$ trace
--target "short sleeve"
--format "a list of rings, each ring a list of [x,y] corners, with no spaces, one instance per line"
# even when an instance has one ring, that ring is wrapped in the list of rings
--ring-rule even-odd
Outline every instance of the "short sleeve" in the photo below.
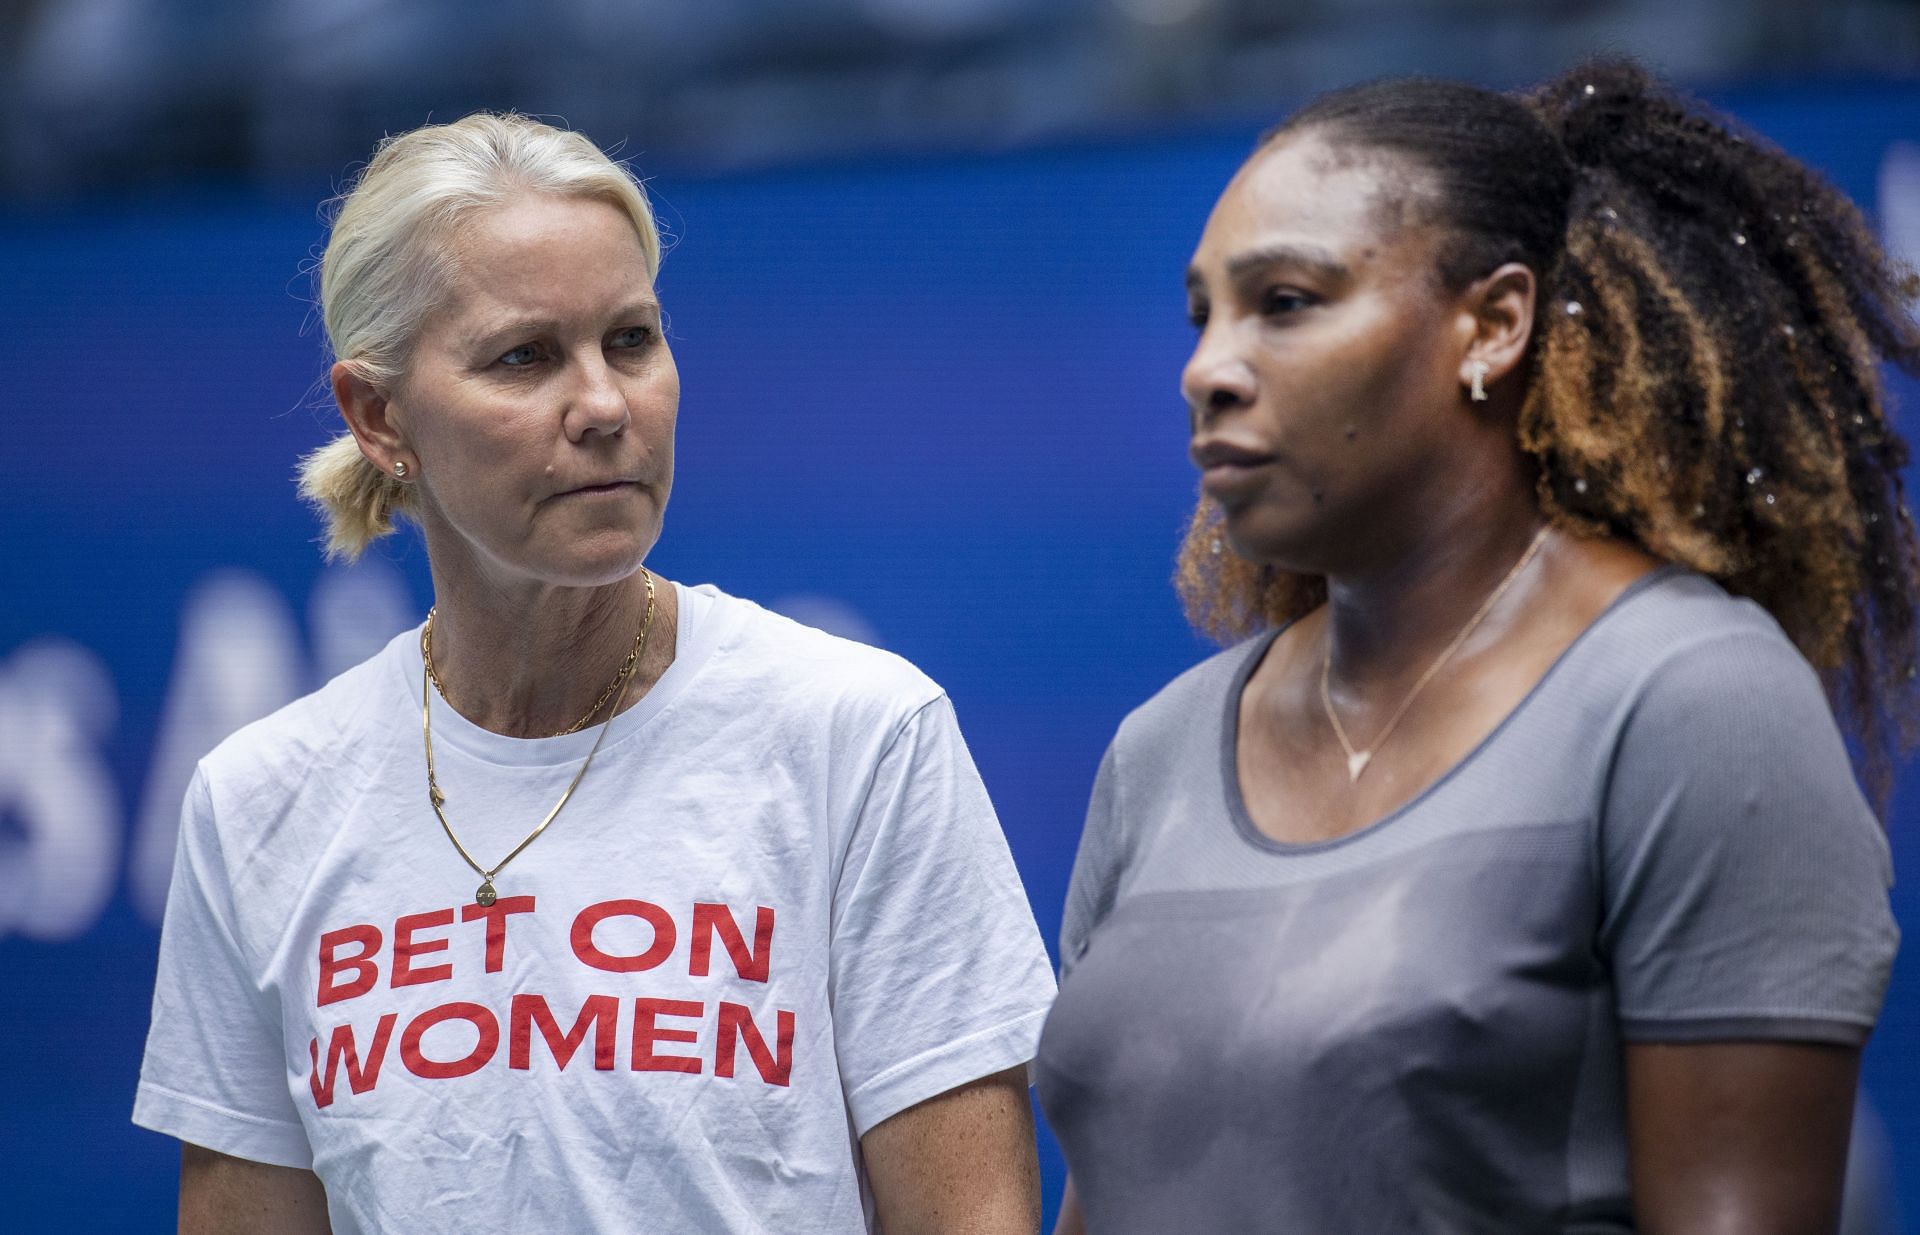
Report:
[[[290,1094],[277,1008],[270,994],[260,989],[236,936],[227,867],[219,843],[205,770],[197,771],[186,797],[163,926],[152,1017],[133,1114],[134,1123],[228,1155],[280,1166],[310,1168],[311,1150]]]
[[[1847,753],[1814,672],[1778,632],[1750,631],[1704,638],[1654,666],[1619,735],[1601,817],[1599,852],[1604,902],[1600,946],[1613,972],[1623,1036],[1630,1041],[1691,1041],[1742,1038],[1864,1043],[1877,1017],[1899,938],[1887,897],[1892,868],[1886,839],[1854,780]]]
[[[912,715],[880,759],[852,830],[835,889],[830,984],[837,1057],[856,1136],[905,1108],[971,1081],[1031,1061],[1054,990],[1050,965],[999,823],[961,735],[949,701],[941,695]]]
[[[1110,745],[1098,768],[1067,891],[1060,938],[1061,977],[1063,981],[1086,950],[1093,931],[1114,907],[1121,866],[1118,769],[1115,745]]]

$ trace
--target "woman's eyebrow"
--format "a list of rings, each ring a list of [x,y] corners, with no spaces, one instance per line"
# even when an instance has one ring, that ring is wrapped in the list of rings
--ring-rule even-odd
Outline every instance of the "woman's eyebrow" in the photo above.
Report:
[[[513,336],[547,333],[557,325],[552,319],[528,317],[500,319],[487,323],[465,335],[464,340],[469,347],[477,348],[494,346]]]
[[[1236,281],[1258,270],[1273,266],[1301,268],[1328,280],[1343,280],[1349,276],[1350,270],[1326,249],[1316,246],[1291,243],[1280,243],[1240,253],[1229,259],[1226,266],[1229,277]]]
[[[468,347],[481,348],[495,345],[515,336],[544,334],[557,331],[563,323],[560,319],[547,316],[530,316],[526,317],[505,317],[484,323],[463,337]],[[652,296],[641,296],[621,306],[610,315],[615,319],[628,319],[638,317],[656,319],[661,311],[658,299]]]

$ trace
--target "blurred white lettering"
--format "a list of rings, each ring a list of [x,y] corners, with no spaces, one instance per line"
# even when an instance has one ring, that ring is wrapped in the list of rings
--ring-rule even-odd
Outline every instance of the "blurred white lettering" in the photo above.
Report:
[[[394,566],[376,559],[363,559],[351,567],[330,569],[320,577],[310,598],[307,615],[315,670],[310,686],[318,686],[379,652],[396,633],[419,621],[421,615],[413,611],[405,583]]]
[[[1909,266],[1920,267],[1920,144],[1900,140],[1890,145],[1881,163],[1878,187],[1878,201],[1883,244],[1890,255]]]
[[[156,923],[161,919],[171,874],[181,802],[198,761],[235,730],[278,709],[305,691],[371,655],[411,620],[405,585],[394,567],[377,560],[327,571],[316,584],[309,603],[315,669],[309,672],[289,605],[266,581],[248,572],[226,571],[207,577],[189,597],[182,617],[181,636],[135,831],[129,877],[131,896],[143,916]]]
[[[173,861],[181,803],[198,760],[233,731],[296,698],[300,684],[298,636],[286,601],[266,581],[251,573],[235,570],[209,575],[190,592],[182,614],[180,638],[134,833],[129,878],[132,898],[143,916],[158,922],[165,903]]]
[[[768,604],[770,609],[803,624],[832,634],[876,647],[885,647],[869,620],[850,604],[833,596],[816,593],[799,593],[782,596]]]
[[[118,703],[111,677],[97,655],[69,641],[50,637],[19,646],[0,666],[0,813],[18,825],[18,836],[0,840],[0,938],[10,933],[55,942],[79,937],[94,924],[110,899],[119,858],[121,805],[111,776],[99,756],[99,744],[115,723]]]

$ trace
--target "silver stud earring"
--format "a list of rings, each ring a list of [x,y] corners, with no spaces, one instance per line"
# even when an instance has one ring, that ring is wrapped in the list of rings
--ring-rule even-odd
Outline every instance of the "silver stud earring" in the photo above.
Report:
[[[1469,391],[1470,399],[1475,402],[1487,401],[1488,395],[1484,386],[1484,380],[1490,369],[1489,364],[1483,360],[1474,360],[1469,366],[1470,387]]]
[[[1224,545],[1220,537],[1212,537],[1209,543],[1209,553],[1215,556],[1222,554]]]
[[[393,473],[396,478],[404,480],[409,475],[409,468],[405,461],[396,461],[393,466]]]

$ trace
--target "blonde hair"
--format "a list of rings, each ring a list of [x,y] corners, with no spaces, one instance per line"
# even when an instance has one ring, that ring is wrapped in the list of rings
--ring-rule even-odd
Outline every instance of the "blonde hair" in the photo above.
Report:
[[[597,199],[621,209],[631,221],[641,244],[650,278],[657,273],[661,250],[656,225],[643,191],[632,173],[581,135],[520,115],[482,112],[444,125],[429,125],[382,140],[369,164],[340,198],[317,275],[321,317],[332,356],[373,387],[390,390],[402,378],[420,325],[445,294],[450,266],[447,238],[466,217],[525,193]],[[414,513],[415,493],[365,458],[351,434],[346,432],[301,459],[298,490],[327,519],[327,558],[355,559],[370,543],[393,531],[393,516]]]

